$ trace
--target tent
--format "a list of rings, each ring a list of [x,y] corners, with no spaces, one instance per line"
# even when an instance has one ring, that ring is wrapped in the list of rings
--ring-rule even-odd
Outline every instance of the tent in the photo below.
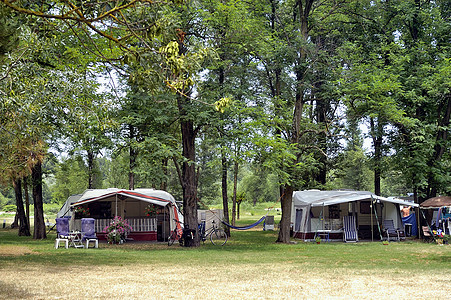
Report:
[[[451,234],[451,196],[439,196],[430,198],[421,203],[419,207],[423,210],[426,210],[426,215],[422,214],[426,219],[427,224],[431,225],[432,229],[440,229],[447,234]]]
[[[168,237],[170,232],[183,224],[183,217],[179,209],[173,196],[167,192],[159,190],[149,189],[141,189],[129,190],[113,188],[101,189],[86,190],[77,201],[70,205],[72,210],[81,207],[89,210],[89,217],[94,218],[95,220],[96,233],[102,238],[101,234],[104,228],[109,225],[112,220],[116,215],[128,221],[132,228],[129,238],[137,240],[164,240]],[[72,218],[74,228],[77,229],[77,221],[74,214]],[[148,215],[146,210],[151,207],[155,214]]]
[[[75,194],[77,195],[72,195],[68,197],[68,198],[63,205],[60,210],[57,214],[57,218],[67,217],[71,217],[72,215],[72,211],[70,210],[70,206],[81,198],[82,194]]]
[[[312,240],[317,233],[327,233],[328,238],[334,240],[341,240],[343,236],[343,216],[355,215],[360,238],[367,239],[380,238],[380,225],[384,219],[392,219],[396,228],[403,228],[400,211],[400,205],[406,205],[417,207],[417,204],[394,198],[387,198],[378,196],[370,192],[364,191],[342,190],[323,191],[317,190],[306,190],[302,191],[295,191],[293,194],[291,223],[294,237],[306,240]]]

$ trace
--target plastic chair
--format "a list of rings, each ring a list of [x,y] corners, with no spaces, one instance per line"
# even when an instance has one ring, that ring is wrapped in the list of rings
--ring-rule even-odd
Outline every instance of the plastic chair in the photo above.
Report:
[[[60,242],[64,242],[66,244],[65,245],[66,250],[69,246],[69,238],[70,240],[69,233],[69,219],[67,218],[56,218],[57,237],[55,241],[55,248],[58,249]]]
[[[344,216],[343,219],[343,228],[344,232],[343,234],[343,238],[345,242],[358,242],[358,235],[356,226],[355,217],[353,216]]]
[[[98,239],[95,232],[95,219],[91,218],[83,218],[81,219],[81,223],[82,241],[86,241],[86,248],[88,248],[90,242],[94,242],[95,248],[98,248]]]

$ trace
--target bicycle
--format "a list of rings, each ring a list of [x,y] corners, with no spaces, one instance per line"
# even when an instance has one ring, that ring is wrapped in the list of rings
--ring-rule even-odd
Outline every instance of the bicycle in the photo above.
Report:
[[[183,228],[181,235],[177,227],[172,231],[171,232],[168,238],[168,246],[171,246],[177,239],[179,242],[180,246],[184,246],[184,242],[189,239],[194,239],[194,230],[190,230],[188,225],[186,224],[181,223],[181,222],[175,219],[174,220],[174,221],[180,224],[184,224]]]
[[[200,238],[204,243],[207,239],[207,237],[209,237],[212,244],[214,245],[218,245],[223,246],[227,241],[227,235],[223,228],[216,226],[214,219],[212,222],[212,226],[208,229],[205,228],[205,221],[201,221],[203,222],[199,224],[199,230]]]

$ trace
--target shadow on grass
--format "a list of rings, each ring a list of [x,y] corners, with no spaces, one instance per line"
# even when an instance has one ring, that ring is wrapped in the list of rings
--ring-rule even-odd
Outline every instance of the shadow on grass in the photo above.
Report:
[[[140,264],[159,265],[168,264],[212,266],[216,264],[264,264],[285,263],[295,266],[326,269],[330,268],[375,269],[396,268],[402,270],[422,271],[427,270],[435,271],[444,270],[448,272],[451,259],[449,246],[438,247],[437,245],[414,242],[392,243],[386,246],[379,242],[362,242],[350,244],[342,243],[326,243],[316,244],[299,241],[295,244],[285,244],[275,243],[278,231],[270,231],[253,230],[245,231],[232,231],[232,236],[225,246],[214,246],[208,240],[198,248],[187,248],[174,245],[170,247],[165,243],[126,243],[122,245],[109,245],[101,242],[98,249],[86,249],[64,248],[54,249],[55,234],[50,234],[46,240],[34,240],[30,237],[17,237],[17,231],[9,230],[0,230],[0,266],[12,265],[23,266],[31,264],[54,266],[111,266]]]

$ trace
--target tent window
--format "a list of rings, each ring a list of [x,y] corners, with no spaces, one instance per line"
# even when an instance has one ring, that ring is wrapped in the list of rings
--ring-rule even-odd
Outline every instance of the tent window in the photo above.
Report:
[[[340,209],[339,205],[330,205],[329,207],[328,205],[329,211],[329,219],[340,219]]]
[[[370,201],[361,201],[360,204],[360,213],[363,214],[370,214],[371,212]]]

